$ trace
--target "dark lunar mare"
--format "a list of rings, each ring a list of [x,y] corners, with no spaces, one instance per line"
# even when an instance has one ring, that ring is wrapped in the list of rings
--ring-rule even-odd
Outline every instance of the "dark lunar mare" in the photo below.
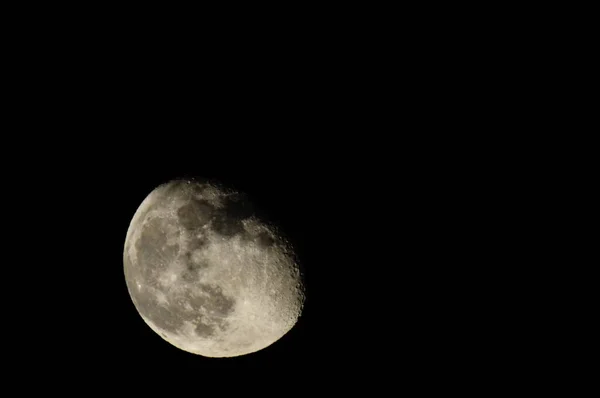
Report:
[[[199,290],[201,291],[190,296],[189,302],[193,309],[192,313],[197,316],[202,308],[209,314],[207,317],[216,324],[217,329],[225,330],[227,327],[227,316],[232,313],[235,305],[235,299],[224,294],[219,286],[207,284],[199,284]],[[200,316],[200,320],[197,321],[195,330],[196,334],[202,337],[213,335],[215,331],[215,325],[211,324],[205,316]]]
[[[275,239],[269,234],[268,233],[263,231],[258,234],[255,239],[258,244],[263,247],[270,247],[275,244]]]
[[[195,261],[192,258],[192,251],[188,251],[184,255],[183,261],[184,263],[184,268],[181,273],[181,276],[183,280],[189,283],[196,282],[200,277],[201,272],[210,266],[207,260]]]
[[[177,215],[179,223],[188,231],[193,233],[210,223],[210,227],[218,233],[226,237],[230,237],[245,232],[242,221],[252,216],[256,212],[253,206],[244,195],[237,193],[230,193],[229,195],[222,198],[222,208],[216,208],[207,201],[198,199],[191,197],[187,198],[188,201],[177,210]]]
[[[180,224],[187,230],[191,232],[198,230],[205,225],[209,223],[215,214],[215,208],[207,202],[205,201],[195,199],[191,199],[189,202],[180,207],[177,211],[177,216]]]
[[[219,233],[224,236],[229,237],[245,232],[242,221],[254,215],[255,211],[254,206],[247,199],[244,195],[235,193],[223,199],[223,207],[217,211],[213,220],[213,228]]]
[[[139,239],[135,243],[135,247],[141,272],[146,280],[152,280],[160,270],[164,270],[177,257],[179,250],[179,245],[176,244],[172,245],[167,244],[168,237],[164,227],[165,221],[155,218],[147,221],[142,230]]]
[[[157,298],[149,290],[132,295],[136,306],[141,314],[147,318],[158,327],[171,332],[174,332],[180,328],[183,324],[184,319],[181,317],[173,306],[166,307],[158,303]]]
[[[164,304],[159,303],[156,297],[152,292],[147,290],[133,294],[133,300],[140,313],[161,329],[175,333],[179,331],[186,320],[195,325],[195,331],[198,336],[207,337],[215,334],[217,329],[224,330],[228,327],[227,316],[233,312],[235,299],[225,295],[219,286],[208,284],[198,284],[198,290],[189,292],[184,296],[168,296],[168,303]],[[191,305],[192,310],[187,309],[181,304],[186,301]],[[201,315],[202,310],[208,315]]]

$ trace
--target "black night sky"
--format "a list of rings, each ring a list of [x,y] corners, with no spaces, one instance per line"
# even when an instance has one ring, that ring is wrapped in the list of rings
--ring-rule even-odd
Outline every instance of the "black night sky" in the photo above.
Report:
[[[334,135],[326,132],[348,111],[310,117],[294,112],[237,114],[237,122],[220,123],[228,116],[217,112],[203,121],[180,117],[175,108],[164,113],[138,108],[126,117],[116,112],[83,111],[64,128],[71,131],[88,126],[86,136],[47,137],[35,143],[41,151],[47,143],[56,149],[37,155],[36,175],[16,180],[13,193],[6,197],[24,207],[32,224],[21,224],[27,234],[33,226],[37,234],[35,251],[26,246],[20,252],[36,257],[36,269],[24,268],[27,278],[36,288],[36,294],[22,298],[29,308],[36,308],[34,326],[19,333],[31,350],[18,365],[42,376],[48,367],[65,376],[46,380],[52,388],[77,389],[79,385],[92,386],[105,392],[118,388],[145,393],[177,391],[196,392],[196,382],[204,384],[198,391],[258,391],[265,388],[280,395],[282,386],[309,395],[321,384],[330,391],[351,391],[354,382],[366,385],[396,378],[418,383],[433,374],[442,375],[461,358],[461,340],[477,341],[487,327],[484,323],[467,330],[464,326],[478,320],[479,309],[465,312],[474,303],[468,289],[459,288],[473,278],[468,263],[481,261],[477,250],[463,250],[476,241],[461,237],[467,221],[462,205],[473,206],[487,194],[483,191],[466,198],[458,163],[442,141],[409,135],[365,138],[373,113],[356,113],[352,123],[339,124]],[[128,225],[141,202],[157,186],[172,179],[188,177],[212,178],[246,193],[255,205],[283,230],[295,247],[305,275],[306,299],[303,314],[294,328],[280,340],[260,352],[233,358],[206,358],[179,350],[161,339],[142,321],[127,291],[123,269],[123,249]],[[47,124],[60,121],[57,115],[48,115]]]
[[[44,124],[65,123],[65,131],[83,131],[79,136],[48,136],[37,141],[36,174],[16,180],[14,193],[34,192],[30,195],[6,196],[26,209],[39,236],[35,252],[28,246],[22,252],[38,257],[36,269],[27,278],[37,286],[37,294],[24,300],[38,310],[34,327],[20,333],[33,349],[22,366],[38,374],[51,367],[66,378],[48,380],[56,387],[76,389],[79,383],[108,391],[115,386],[142,392],[180,390],[194,393],[192,381],[206,383],[197,392],[270,388],[279,392],[282,385],[299,392],[312,393],[319,384],[331,390],[351,390],[348,383],[400,377],[413,382],[444,371],[456,359],[461,346],[454,340],[464,324],[461,305],[472,301],[458,286],[469,279],[466,269],[450,265],[470,261],[461,250],[466,241],[457,243],[464,221],[460,200],[476,202],[477,196],[464,199],[461,176],[445,142],[415,134],[368,136],[377,126],[376,112],[366,108],[352,113],[349,108],[330,108],[328,114],[282,108],[233,114],[177,107],[133,107],[127,112],[107,103],[105,109],[80,109],[71,120],[59,114],[45,114]],[[250,355],[224,359],[206,358],[179,350],[163,340],[142,321],[128,293],[123,272],[123,246],[130,221],[143,199],[157,186],[172,179],[188,177],[215,179],[246,193],[257,207],[281,227],[295,247],[306,279],[306,300],[303,314],[294,328],[272,346]],[[460,333],[467,338],[477,329]]]
[[[538,344],[545,356],[553,355],[554,340],[542,347],[540,333],[531,327],[549,295],[532,293],[538,285],[561,292],[561,283],[545,284],[538,278],[549,271],[540,256],[558,250],[537,231],[554,234],[555,209],[548,198],[560,197],[555,176],[572,176],[537,155],[563,160],[561,151],[544,147],[550,140],[540,122],[555,119],[536,92],[554,102],[553,62],[544,60],[543,67],[527,60],[539,40],[525,40],[497,10],[472,17],[460,7],[465,24],[444,9],[427,4],[423,13],[376,11],[369,15],[357,7],[336,5],[329,13],[316,9],[272,10],[255,19],[243,10],[230,20],[233,8],[219,18],[203,11],[174,10],[170,17],[149,5],[126,10],[98,7],[89,11],[50,4],[47,10],[29,5],[7,30],[1,155],[3,183],[3,333],[2,357],[7,371],[1,380],[17,383],[17,396],[50,394],[79,397],[128,395],[173,397],[258,395],[347,397],[359,394],[371,397],[444,395],[495,377],[492,389],[510,379],[529,377]],[[212,179],[241,191],[284,232],[295,248],[305,277],[306,300],[300,321],[283,338],[259,352],[235,358],[207,358],[185,352],[167,343],[144,323],[128,294],[123,267],[123,251],[128,226],[142,200],[162,182],[191,177]],[[516,43],[503,43],[514,29]],[[494,38],[489,39],[482,27],[490,25]],[[542,188],[547,178],[552,188],[547,195]],[[500,25],[487,23],[497,13]]]
[[[199,391],[217,391],[223,388],[244,390],[247,381],[256,389],[261,385],[288,385],[297,392],[325,379],[330,384],[336,379],[367,365],[379,342],[371,338],[380,328],[386,333],[399,331],[391,330],[394,313],[382,314],[386,299],[374,280],[390,278],[377,259],[380,245],[385,244],[384,230],[367,228],[366,221],[383,218],[379,190],[372,180],[360,173],[364,154],[345,153],[343,146],[328,147],[325,139],[287,133],[273,127],[256,137],[249,131],[239,143],[232,129],[194,128],[194,133],[179,134],[177,126],[167,130],[146,125],[149,131],[139,137],[108,138],[101,136],[81,142],[65,155],[67,161],[53,168],[52,173],[66,175],[48,186],[54,190],[52,224],[57,225],[50,240],[63,242],[61,258],[66,259],[60,272],[43,271],[61,287],[57,290],[51,289],[55,310],[44,315],[54,326],[49,334],[52,343],[41,348],[46,354],[40,364],[51,365],[72,377],[102,389],[115,382],[140,391],[169,391],[171,383],[213,380]],[[270,347],[249,355],[233,358],[206,358],[182,351],[165,342],[142,321],[129,296],[124,279],[122,255],[126,232],[132,217],[142,200],[157,186],[173,178],[197,177],[214,179],[247,193],[257,207],[281,228],[294,245],[303,268],[307,296],[302,316],[291,331]],[[176,388],[192,392],[195,387],[183,384]],[[399,266],[388,260],[384,268]],[[330,374],[332,368],[344,371]]]
[[[29,362],[36,373],[49,366],[71,379],[103,390],[117,384],[132,391],[196,391],[191,380],[207,383],[199,391],[261,389],[263,385],[279,392],[282,385],[307,394],[323,383],[332,391],[354,379],[388,378],[400,372],[408,378],[421,377],[445,366],[452,356],[445,355],[458,318],[450,315],[455,309],[439,298],[450,275],[448,268],[438,266],[437,259],[452,248],[428,245],[442,230],[434,227],[443,216],[435,202],[443,186],[440,180],[419,178],[432,167],[413,140],[366,142],[356,135],[338,138],[308,131],[311,122],[284,130],[281,117],[264,126],[252,118],[223,127],[217,122],[167,124],[175,118],[170,112],[168,120],[141,123],[134,133],[104,133],[118,122],[131,128],[131,117],[102,123],[83,139],[62,139],[65,145],[46,170],[40,169],[39,194],[49,197],[43,204],[53,210],[43,216],[48,235],[41,243],[44,268],[35,275],[44,308],[37,317],[44,330],[43,342],[38,340],[40,355]],[[179,350],[163,340],[144,323],[130,299],[123,274],[123,247],[130,220],[143,199],[157,186],[172,179],[187,177],[212,178],[247,193],[258,208],[281,227],[297,250],[306,280],[306,300],[303,313],[295,327],[279,341],[259,352],[235,358],[206,358]],[[54,380],[56,387],[67,382]]]

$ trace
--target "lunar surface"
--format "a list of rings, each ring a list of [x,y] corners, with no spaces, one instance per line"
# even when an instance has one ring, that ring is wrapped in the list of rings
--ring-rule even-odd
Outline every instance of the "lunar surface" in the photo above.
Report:
[[[302,311],[304,296],[302,278],[291,246],[268,224],[256,216],[249,202],[241,194],[207,182],[176,180],[160,186],[150,193],[137,209],[128,229],[124,249],[124,268],[126,284],[135,307],[148,326],[169,343],[185,351],[209,357],[234,357],[258,351],[276,342],[294,326]]]

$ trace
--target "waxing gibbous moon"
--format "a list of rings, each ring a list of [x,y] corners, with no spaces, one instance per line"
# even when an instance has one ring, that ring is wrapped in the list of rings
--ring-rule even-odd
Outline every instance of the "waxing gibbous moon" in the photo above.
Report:
[[[129,293],[137,311],[151,329],[172,345],[188,352],[208,357],[234,357],[258,351],[276,342],[294,326],[301,313],[304,302],[304,290],[302,278],[292,248],[272,226],[257,217],[248,200],[241,194],[207,182],[176,180],[157,187],[143,201],[135,213],[128,229],[124,247],[124,274]]]

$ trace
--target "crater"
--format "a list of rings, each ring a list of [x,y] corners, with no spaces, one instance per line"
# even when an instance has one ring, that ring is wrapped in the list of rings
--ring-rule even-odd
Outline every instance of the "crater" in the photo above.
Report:
[[[263,247],[269,247],[274,245],[275,244],[275,240],[271,235],[266,232],[262,231],[264,232],[260,232],[256,237],[255,240],[257,244]]]

